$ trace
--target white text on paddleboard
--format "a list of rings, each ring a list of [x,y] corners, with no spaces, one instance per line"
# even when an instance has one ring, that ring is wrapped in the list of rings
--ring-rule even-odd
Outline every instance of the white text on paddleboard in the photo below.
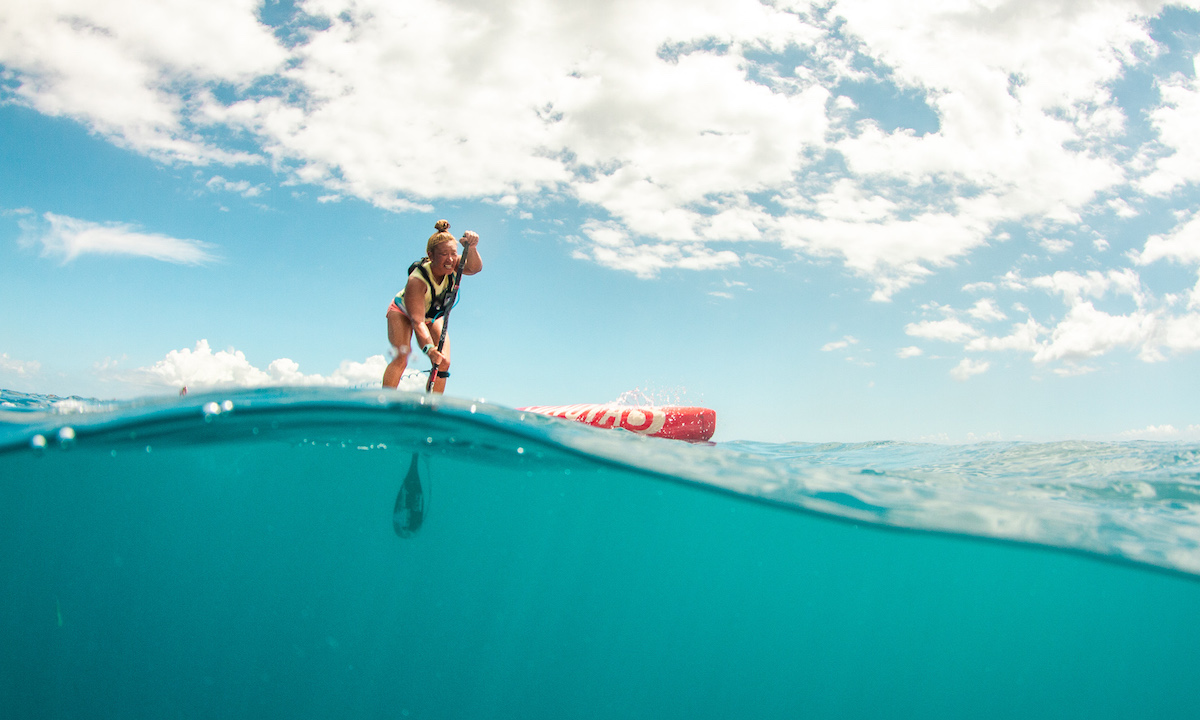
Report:
[[[527,411],[576,421],[601,428],[619,427],[639,434],[652,435],[661,431],[668,417],[663,410],[652,408],[633,408],[609,405],[585,404],[564,406],[541,406],[522,408]]]

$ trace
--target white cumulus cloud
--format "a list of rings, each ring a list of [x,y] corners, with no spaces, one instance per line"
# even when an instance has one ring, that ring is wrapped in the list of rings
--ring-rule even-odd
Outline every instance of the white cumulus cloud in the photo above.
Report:
[[[648,278],[672,268],[706,270],[732,267],[769,247],[837,259],[873,286],[873,300],[886,301],[987,244],[1005,240],[1007,223],[1080,225],[1090,212],[1109,212],[1112,192],[1138,179],[1148,191],[1162,192],[1196,180],[1195,81],[1180,77],[1161,82],[1163,102],[1148,114],[1156,137],[1134,168],[1121,141],[1128,123],[1110,89],[1128,68],[1139,66],[1155,46],[1147,20],[1164,6],[1152,0],[1074,0],[898,3],[887,0],[836,0],[818,8],[807,2],[744,0],[619,0],[598,4],[527,0],[493,3],[434,0],[303,0],[270,27],[257,0],[200,0],[133,4],[107,0],[53,0],[0,6],[0,63],[7,69],[5,96],[49,115],[69,116],[124,147],[164,160],[200,164],[270,163],[284,181],[316,184],[322,199],[356,197],[393,210],[425,210],[441,199],[485,199],[524,214],[544,211],[547,198],[578,203],[592,219],[569,231],[576,257]],[[931,119],[929,128],[894,127],[847,95],[856,83],[909,94]],[[216,178],[212,187],[253,196],[266,188]]]
[[[1200,264],[1200,214],[1192,216],[1165,235],[1156,234],[1148,238],[1141,252],[1132,253],[1133,259],[1140,265],[1146,265],[1163,259],[1186,264]]]
[[[22,361],[11,357],[6,353],[0,353],[0,372],[5,372],[14,374],[18,376],[27,376],[37,373],[40,369],[40,363],[33,361]]]
[[[967,352],[1026,352],[1037,365],[1050,365],[1059,376],[1075,376],[1097,370],[1084,362],[1119,350],[1132,351],[1144,362],[1161,362],[1170,355],[1200,350],[1200,281],[1190,290],[1186,311],[1178,312],[1173,296],[1156,299],[1146,289],[1139,274],[1131,268],[1084,272],[1060,271],[1026,280],[1010,271],[999,284],[989,284],[989,288],[1018,292],[1040,291],[1059,298],[1067,308],[1064,315],[1041,322],[1031,314],[1024,322],[1013,324],[1008,335],[987,335],[957,317],[962,313],[948,306],[934,305],[946,318],[910,323],[905,330],[911,336],[960,343]],[[1171,236],[1150,238],[1143,252],[1130,254],[1133,260],[1145,264],[1165,257],[1190,262],[1190,224]],[[981,320],[998,320],[1004,317],[992,299],[978,301],[964,313]],[[1132,303],[1132,310],[1117,312],[1096,306],[1101,301],[1127,297]],[[1028,314],[1025,305],[1016,305]]]
[[[990,367],[990,363],[986,361],[976,361],[965,357],[957,366],[951,370],[950,374],[955,380],[964,381],[973,376],[985,373]]]
[[[1069,305],[1078,305],[1086,298],[1103,298],[1109,291],[1130,296],[1141,306],[1145,300],[1139,275],[1129,267],[1122,270],[1110,270],[1106,272],[1090,271],[1083,273],[1068,271],[1058,271],[1051,275],[1034,278],[1029,282],[1030,286],[1060,294]]]
[[[990,298],[985,298],[978,301],[967,313],[977,319],[985,322],[1007,320],[1006,314],[1001,311],[994,300]]]
[[[218,82],[242,89],[262,74],[277,72],[288,57],[269,29],[256,20],[257,0],[207,0],[200,2],[129,3],[80,0],[52,0],[32,3],[7,2],[0,6],[0,64],[20,74],[15,94],[20,101],[48,115],[72,117],[125,146],[158,157],[197,163],[254,161],[252,154],[225,148],[203,137],[203,118],[196,114]]]
[[[947,318],[942,320],[917,322],[908,324],[905,329],[906,333],[911,336],[948,342],[960,342],[977,336],[981,333],[975,328],[956,318]]]
[[[827,343],[820,349],[824,352],[828,352],[836,350],[844,349],[859,342],[857,338],[847,335],[840,340]]]
[[[1163,104],[1150,113],[1151,121],[1157,131],[1162,150],[1154,165],[1154,171],[1140,181],[1141,188],[1152,194],[1165,194],[1184,184],[1200,181],[1200,140],[1195,131],[1196,118],[1200,115],[1200,78],[1176,75],[1158,85],[1163,97]]]
[[[233,192],[248,198],[257,197],[269,189],[261,184],[253,185],[246,180],[236,181],[231,181],[217,174],[204,184],[209,189],[215,191]]]

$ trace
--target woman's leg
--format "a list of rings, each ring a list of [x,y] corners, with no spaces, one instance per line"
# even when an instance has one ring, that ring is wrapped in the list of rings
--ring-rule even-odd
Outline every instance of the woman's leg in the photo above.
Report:
[[[384,387],[397,387],[407,365],[407,361],[411,348],[412,325],[408,318],[400,312],[387,312],[387,319],[388,341],[396,354],[385,370],[382,383]]]

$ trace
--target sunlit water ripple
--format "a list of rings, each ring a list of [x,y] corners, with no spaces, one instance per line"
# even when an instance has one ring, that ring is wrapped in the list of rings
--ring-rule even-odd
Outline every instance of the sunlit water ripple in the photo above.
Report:
[[[531,436],[557,449],[576,451],[600,460],[783,505],[850,520],[917,530],[950,532],[1045,545],[1200,575],[1200,445],[1143,441],[1117,442],[990,443],[951,445],[896,442],[844,443],[772,443],[737,441],[697,447],[669,441],[652,441],[626,433],[604,432],[485,404],[448,398],[441,401],[442,416],[461,415],[513,434]],[[425,397],[399,392],[275,389],[189,398],[111,402],[0,391],[0,446],[26,445],[40,427],[54,429],[74,416],[85,425],[116,425],[201,412],[214,399],[269,412],[274,408],[341,403],[345,409],[380,411],[383,407],[424,406]]]

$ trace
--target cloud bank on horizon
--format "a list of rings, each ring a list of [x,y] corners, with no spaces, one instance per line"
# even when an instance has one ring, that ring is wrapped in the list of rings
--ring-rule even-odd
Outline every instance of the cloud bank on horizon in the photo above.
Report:
[[[576,258],[649,278],[669,269],[721,269],[762,254],[838,261],[885,303],[986,248],[1016,242],[1063,260],[1061,270],[1031,275],[1015,266],[966,288],[974,304],[929,303],[905,332],[920,341],[953,344],[970,354],[1017,352],[1064,375],[1090,372],[1090,360],[1119,348],[1150,362],[1200,348],[1200,86],[1193,53],[1155,30],[1168,15],[1193,18],[1200,4],[1143,0],[985,0],[899,4],[884,0],[834,0],[823,4],[750,0],[614,0],[598,3],[344,0],[212,0],[202,3],[138,4],[53,0],[0,8],[0,96],[48,115],[70,117],[122,147],[167,162],[209,168],[267,164],[286,182],[320,186],[328,200],[351,196],[396,211],[422,209],[447,198],[486,201],[514,212],[551,215],[562,202],[583,208],[588,218],[570,230]],[[68,261],[84,252],[122,252],[178,262],[211,262],[209,246],[47,212],[43,251]],[[266,190],[213,173],[212,186],[250,196]],[[987,360],[966,358],[951,374],[963,380],[988,370]],[[1188,268],[1189,285],[1155,269],[1165,264]],[[914,345],[899,356],[922,355]]]
[[[128,380],[141,384],[193,390],[205,390],[228,387],[297,386],[330,386],[335,387],[378,386],[388,361],[381,355],[371,356],[362,362],[344,361],[331,375],[307,374],[300,371],[299,363],[287,358],[275,359],[263,370],[251,364],[242,352],[235,349],[213,351],[206,339],[201,339],[193,349],[186,348],[170,351],[164,358],[148,368],[140,368],[129,375]],[[405,374],[400,386],[402,390],[423,390],[425,386],[424,375],[414,371]]]

